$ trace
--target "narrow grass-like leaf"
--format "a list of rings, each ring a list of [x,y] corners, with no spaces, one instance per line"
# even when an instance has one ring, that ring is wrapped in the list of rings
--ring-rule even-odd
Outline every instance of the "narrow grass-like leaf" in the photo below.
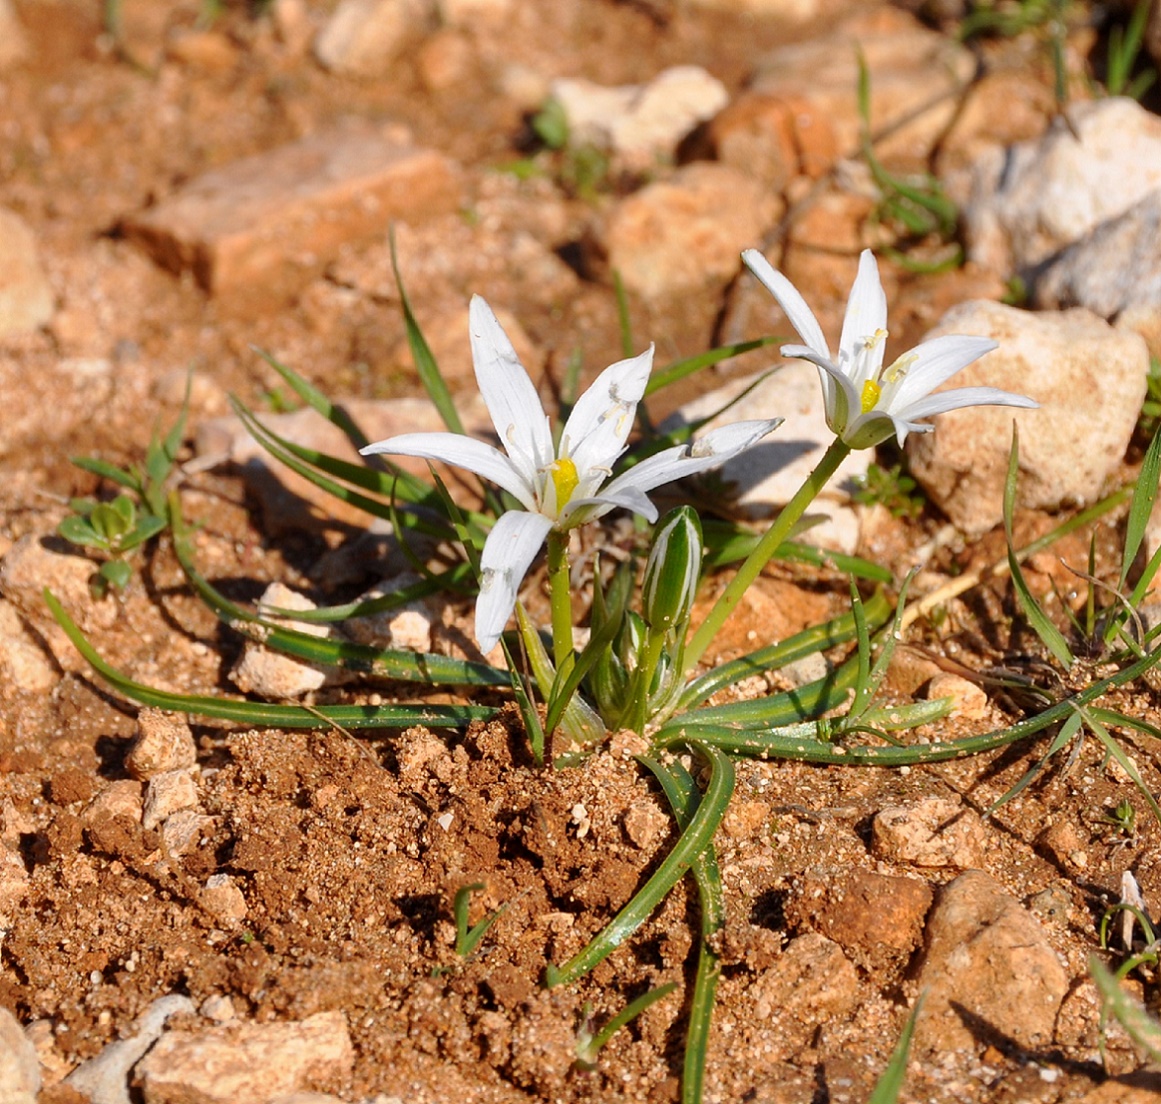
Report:
[[[710,1030],[717,986],[721,973],[720,957],[714,950],[715,937],[725,924],[724,893],[713,841],[692,862],[691,871],[698,889],[700,916],[700,938],[686,1036],[681,1095],[681,1104],[701,1104]],[[681,831],[686,830],[701,800],[701,795],[692,776],[678,758],[663,762],[643,755],[637,760],[652,772],[665,793]]]
[[[1151,1018],[1142,1006],[1128,995],[1096,955],[1089,955],[1089,970],[1104,1001],[1101,1019],[1101,1032],[1102,1052],[1104,1036],[1103,1026],[1109,1012],[1120,1023],[1132,1040],[1146,1052],[1153,1061],[1161,1061],[1161,1025]]]
[[[465,434],[465,429],[452,400],[451,395],[433,354],[413,313],[398,265],[394,227],[389,232],[389,245],[392,268],[400,297],[409,347],[421,382],[448,429],[454,433]]]
[[[580,1065],[587,1068],[595,1068],[599,1052],[608,1042],[614,1034],[654,1004],[677,989],[677,982],[669,982],[650,990],[631,1001],[598,1032],[582,1044],[578,1041],[577,1052],[577,1060]]]
[[[1158,485],[1161,478],[1161,427],[1153,437],[1140,468],[1133,493],[1127,522],[1118,589],[1123,590],[1145,534],[1146,529],[1158,492]]]
[[[111,463],[92,457],[73,457],[69,459],[73,465],[83,470],[126,488],[140,492],[141,488],[140,479],[132,473],[117,467]]]
[[[886,584],[895,581],[894,573],[888,568],[861,557],[840,553],[789,539],[778,547],[773,559],[808,564],[867,581]],[[705,567],[706,571],[744,560],[758,544],[762,536],[730,522],[703,519],[703,529],[706,539]]]
[[[1141,793],[1158,823],[1161,824],[1161,807],[1142,778],[1134,762],[1125,754],[1124,750],[1098,717],[1088,710],[1084,710],[1083,715],[1085,723],[1101,742],[1112,757],[1133,782]]]
[[[679,360],[653,373],[646,387],[645,395],[649,396],[688,377],[704,369],[736,356],[771,345],[784,339],[775,335],[754,339],[721,346],[700,354]]]
[[[692,740],[689,745],[711,765],[709,784],[688,826],[674,847],[646,883],[621,910],[613,920],[580,952],[559,968],[550,964],[546,971],[545,980],[548,987],[571,983],[591,971],[638,929],[690,867],[697,857],[711,844],[717,828],[725,814],[734,789],[735,773],[733,765],[723,753]]]
[[[471,894],[485,888],[484,883],[475,883],[460,888],[456,893],[453,900],[453,911],[457,932],[455,947],[456,954],[465,959],[473,954],[486,934],[497,920],[501,917],[508,907],[506,903],[473,926],[469,926],[469,913]]]
[[[53,617],[86,661],[115,691],[140,704],[178,712],[231,721],[251,727],[271,727],[291,729],[316,729],[338,726],[345,728],[404,728],[419,724],[429,727],[462,728],[477,720],[489,720],[497,714],[497,708],[481,706],[409,705],[358,705],[309,707],[234,700],[216,696],[186,695],[160,690],[132,680],[107,663],[86,639],[51,592],[45,591],[44,598]]]
[[[1015,552],[1013,533],[1013,519],[1018,476],[1018,431],[1013,423],[1013,435],[1003,496],[1003,513],[1009,568],[1018,601],[1031,626],[1054,657],[1068,670],[1075,660],[1065,638],[1047,616],[1028,588]]]
[[[507,641],[501,638],[501,642],[507,665],[513,694],[520,712],[534,760],[538,766],[543,764],[547,742],[545,728],[542,724],[537,709]]]
[[[991,816],[1023,791],[1038,775],[1052,758],[1077,737],[1084,719],[1079,711],[1065,720],[1056,736],[1043,756],[1029,768],[1021,778],[1007,791],[986,809],[984,815]]]
[[[896,1104],[905,1080],[910,1050],[917,1022],[923,1006],[925,995],[921,993],[906,1020],[903,1030],[886,1066],[866,1104]]]

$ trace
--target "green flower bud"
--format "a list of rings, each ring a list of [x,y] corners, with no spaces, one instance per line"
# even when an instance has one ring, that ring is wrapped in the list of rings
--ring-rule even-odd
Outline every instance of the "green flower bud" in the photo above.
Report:
[[[703,541],[700,521],[696,512],[690,506],[682,506],[672,511],[663,518],[655,533],[653,543],[646,566],[642,594],[642,607],[646,619],[653,631],[667,631],[688,621],[696,593],[701,570]]]

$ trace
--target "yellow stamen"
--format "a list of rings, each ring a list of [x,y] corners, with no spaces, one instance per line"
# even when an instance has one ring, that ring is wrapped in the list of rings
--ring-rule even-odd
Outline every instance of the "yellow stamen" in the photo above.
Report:
[[[882,373],[882,378],[888,383],[894,384],[904,378],[912,364],[918,360],[918,354],[913,351],[900,357]]]
[[[873,380],[867,380],[863,386],[861,398],[861,412],[865,414],[869,412],[875,408],[879,400],[881,393],[881,388],[879,384]]]
[[[579,478],[575,464],[568,456],[555,460],[549,468],[556,493],[556,508],[559,512],[566,506],[579,483]]]

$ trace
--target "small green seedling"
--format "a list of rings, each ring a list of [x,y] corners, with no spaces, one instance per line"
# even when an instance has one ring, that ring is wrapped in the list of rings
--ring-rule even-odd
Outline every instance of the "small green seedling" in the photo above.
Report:
[[[576,1051],[576,1067],[587,1072],[596,1069],[599,1052],[615,1033],[645,1011],[649,1007],[669,994],[677,987],[677,982],[670,982],[646,992],[629,1003],[598,1032],[593,1033],[591,1019],[592,1009],[589,1003],[584,1004],[582,1022],[577,1034]]]
[[[76,513],[64,518],[58,528],[59,534],[72,543],[97,551],[108,557],[100,566],[92,588],[95,597],[102,597],[110,589],[123,590],[131,578],[132,568],[124,556],[166,528],[166,519],[149,513],[139,514],[136,504],[129,495],[122,493],[110,502],[96,502],[90,499],[74,499],[71,504]]]
[[[1136,811],[1129,798],[1123,798],[1112,810],[1106,810],[1102,818],[1103,823],[1112,827],[1117,835],[1130,840],[1135,834],[1136,828]]]
[[[854,500],[865,505],[883,505],[895,518],[917,519],[922,513],[926,500],[914,479],[905,470],[901,460],[887,468],[871,462],[865,475],[856,478],[858,488],[853,495]]]
[[[485,889],[484,883],[473,883],[458,889],[453,900],[453,912],[457,932],[455,944],[455,953],[465,960],[472,956],[491,927],[507,909],[509,905],[505,904],[473,926],[469,926],[469,913],[471,894]]]

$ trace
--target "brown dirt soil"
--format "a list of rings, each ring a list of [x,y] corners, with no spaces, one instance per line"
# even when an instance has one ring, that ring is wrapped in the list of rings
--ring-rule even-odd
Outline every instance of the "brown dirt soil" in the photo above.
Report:
[[[107,692],[61,640],[35,594],[11,595],[29,639],[56,664],[51,687],[0,686],[0,829],[29,876],[1,945],[0,1005],[52,1029],[42,1040],[46,1102],[71,1098],[59,1081],[72,1065],[99,1052],[162,994],[229,999],[238,1019],[297,1019],[331,1008],[345,1013],[357,1054],[350,1081],[320,1086],[355,1101],[386,1092],[412,1102],[676,1101],[694,951],[697,896],[683,881],[642,929],[580,984],[546,992],[544,967],[577,952],[640,887],[676,838],[663,797],[631,757],[632,741],[614,741],[576,770],[533,767],[515,711],[461,734],[240,731],[197,723],[199,828],[177,854],[132,811],[141,789],[126,766],[137,710]],[[18,0],[33,59],[6,79],[1,100],[3,202],[34,226],[59,305],[48,329],[4,343],[0,379],[10,409],[0,461],[0,553],[27,536],[66,552],[53,533],[70,496],[96,487],[67,457],[139,458],[156,417],[172,418],[187,365],[197,368],[193,420],[222,412],[227,390],[258,403],[272,378],[249,344],[271,349],[334,395],[418,394],[396,308],[319,277],[292,304],[242,316],[154,266],[117,233],[121,220],[205,169],[295,138],[341,116],[397,119],[477,172],[475,184],[495,206],[535,204],[547,185],[484,181],[483,167],[516,157],[524,120],[510,99],[475,92],[471,67],[451,91],[432,92],[411,52],[379,83],[347,82],[279,49],[265,20],[231,4],[213,28],[229,61],[206,68],[165,57],[165,43],[198,20],[197,2],[123,3],[127,42],[151,74],[118,60],[101,38],[95,2]],[[820,768],[791,762],[741,762],[734,805],[717,839],[729,913],[706,1091],[709,1101],[814,1102],[866,1099],[914,1000],[924,918],[934,892],[961,868],[899,861],[872,848],[875,813],[941,796],[978,813],[1014,784],[1047,747],[1043,739],[998,754],[905,770]],[[1068,975],[1070,992],[1052,1042],[1032,1052],[981,1028],[972,1049],[915,1056],[904,1099],[1056,1102],[1082,1099],[1103,1081],[1087,967],[1102,910],[1118,897],[1122,871],[1133,870],[1147,902],[1161,902],[1161,836],[1132,785],[1090,739],[1067,772],[1054,768],[978,829],[974,862],[1037,915]],[[578,0],[530,6],[505,36],[511,61],[551,57],[554,71],[617,84],[680,61],[704,64],[736,91],[758,53],[788,36],[786,29],[647,3]],[[138,681],[182,692],[232,691],[226,676],[242,645],[192,596],[165,542],[122,595],[93,606],[79,585],[66,604],[104,656]],[[357,533],[348,525],[276,535],[261,520],[238,473],[190,474],[183,491],[204,571],[235,598],[253,600],[273,578],[335,598],[314,566]],[[608,286],[583,281],[575,299],[553,314],[500,258],[474,265],[470,287],[450,273],[455,297],[480,289],[514,313],[559,369],[579,344],[592,365],[617,344],[615,303]],[[722,654],[740,653],[755,636],[784,635],[843,609],[847,584],[837,573],[779,566],[722,641]],[[1012,631],[1012,597],[997,585],[953,602],[947,622],[912,630],[911,642],[969,665],[991,665],[1032,646]],[[673,980],[678,988],[613,1038],[591,1072],[575,1067],[576,1034],[587,1019],[599,1026],[645,990]],[[455,955],[451,903],[457,889],[476,882],[471,918],[505,907],[475,956]],[[639,332],[674,335],[672,353],[704,348],[713,335],[642,310]],[[933,537],[937,520],[883,525],[879,551],[890,557]],[[1015,717],[993,701],[977,721],[941,724],[939,738],[985,730]],[[1124,797],[1141,810],[1133,837],[1122,841],[1101,818]],[[1142,684],[1113,703],[1158,724],[1157,694]],[[244,910],[223,909],[202,887],[220,873],[241,890]],[[948,573],[997,559],[995,540],[937,563]],[[1130,1043],[1113,1031],[1109,1067],[1120,1076],[1142,1068]],[[85,378],[60,366],[79,357],[112,357],[112,375]],[[1150,789],[1161,792],[1156,746],[1130,748]],[[119,782],[127,811],[95,817],[90,802]],[[354,702],[398,687],[328,689],[318,700]],[[903,298],[926,303],[935,280],[904,282]],[[585,206],[553,194],[552,203],[581,226]],[[409,287],[421,316],[438,278]],[[892,686],[901,699],[915,687],[904,670]]]

